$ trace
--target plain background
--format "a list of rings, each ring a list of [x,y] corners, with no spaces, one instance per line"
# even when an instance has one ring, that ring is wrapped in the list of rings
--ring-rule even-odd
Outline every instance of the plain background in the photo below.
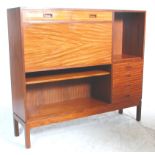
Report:
[[[154,91],[155,85],[155,80],[154,82],[155,76],[155,53],[154,49],[155,43],[155,0],[32,0],[0,0],[0,137],[0,142],[1,150],[12,151],[17,151],[17,154],[21,152],[15,148],[13,143],[19,143],[13,138],[12,123],[12,115],[11,92],[10,78],[9,57],[8,39],[7,28],[7,22],[6,9],[12,7],[24,6],[31,7],[37,7],[42,8],[40,7],[61,8],[78,8],[107,9],[111,9],[134,10],[147,10],[146,22],[145,45],[144,73],[143,84],[143,98],[142,119],[141,123],[150,128],[155,130],[155,113],[154,115],[155,108],[154,97],[155,89]],[[127,110],[128,115],[135,116],[135,109],[131,108]],[[23,136],[21,141],[24,141]],[[39,147],[38,152],[39,154]]]

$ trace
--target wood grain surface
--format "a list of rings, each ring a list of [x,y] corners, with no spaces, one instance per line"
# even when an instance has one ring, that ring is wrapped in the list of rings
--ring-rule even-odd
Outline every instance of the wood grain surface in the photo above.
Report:
[[[12,92],[12,98],[13,110],[15,114],[19,116],[22,120],[26,120],[25,98],[25,94],[26,88],[25,83],[25,79],[24,60],[22,42],[21,26],[20,13],[20,9],[18,8],[16,9],[9,9],[8,12],[8,27],[9,43],[10,61],[11,80]]]
[[[138,103],[133,103],[133,105],[127,102],[122,102],[115,104],[109,104],[106,102],[101,101],[93,98],[83,98],[81,99],[68,100],[62,104],[48,105],[43,105],[39,107],[37,108],[39,109],[34,109],[29,113],[30,115],[28,122],[28,123],[31,128],[49,124],[52,123],[60,122],[74,119],[102,113],[119,109],[123,108],[127,108],[129,107],[138,105]]]
[[[62,103],[67,100],[75,99],[80,98],[85,98],[90,96],[91,94],[91,84],[90,79],[77,79],[79,80],[74,80],[64,81],[53,83],[47,83],[35,85],[28,85],[27,88],[27,108],[30,109],[33,107],[37,107],[36,108],[41,105],[49,104]]]
[[[29,24],[24,26],[24,42],[25,64],[25,68],[26,72],[30,72],[44,70],[56,69],[74,67],[80,67],[97,65],[106,64],[111,64],[112,40],[112,23],[78,23],[74,24],[70,23],[68,24]]]

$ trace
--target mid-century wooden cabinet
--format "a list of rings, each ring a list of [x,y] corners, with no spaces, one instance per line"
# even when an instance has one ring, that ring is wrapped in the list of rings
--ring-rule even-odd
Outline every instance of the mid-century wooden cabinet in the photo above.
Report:
[[[144,37],[145,17],[145,11],[129,11],[113,10],[59,9],[40,9],[14,8],[8,10],[8,23],[10,54],[10,60],[11,72],[14,126],[15,136],[19,135],[18,123],[22,124],[25,130],[25,144],[28,149],[30,146],[30,129],[39,126],[87,116],[100,113],[117,110],[122,113],[124,108],[137,106],[137,120],[140,121],[141,111],[142,90]]]

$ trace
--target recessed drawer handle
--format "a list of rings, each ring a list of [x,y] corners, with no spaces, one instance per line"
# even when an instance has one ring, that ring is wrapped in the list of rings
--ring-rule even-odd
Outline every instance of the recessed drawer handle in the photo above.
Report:
[[[97,15],[95,14],[89,14],[89,18],[97,18]]]
[[[45,18],[52,18],[53,16],[53,14],[51,13],[44,13],[43,16]]]
[[[125,95],[126,98],[129,98],[131,96],[129,95]]]

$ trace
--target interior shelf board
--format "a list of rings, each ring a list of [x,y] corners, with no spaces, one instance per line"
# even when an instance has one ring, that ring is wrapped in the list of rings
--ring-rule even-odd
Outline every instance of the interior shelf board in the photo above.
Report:
[[[45,125],[50,123],[54,123],[63,121],[75,119],[83,117],[90,116],[95,114],[99,114],[110,111],[116,110],[118,109],[131,107],[131,104],[127,102],[123,103],[118,103],[114,104],[109,103],[99,100],[92,98],[82,98],[80,99],[76,99],[65,101],[62,103],[46,104],[28,110],[28,121],[32,123],[36,128],[36,126]],[[137,105],[137,103],[134,104]]]
[[[113,55],[113,61],[116,62],[122,61],[123,60],[134,59],[138,60],[136,59],[142,59],[142,57],[138,56],[131,55],[127,54],[124,54],[120,55]]]
[[[102,70],[95,70],[91,71],[83,71],[68,73],[61,73],[53,75],[35,76],[37,77],[26,77],[26,84],[29,85],[42,83],[53,82],[68,80],[75,79],[79,79],[83,78],[92,77],[100,76],[109,75],[110,73],[110,72]]]
[[[41,106],[39,106],[29,110],[29,120],[33,121],[40,119],[52,117],[52,122],[56,122],[68,119],[73,119],[82,117],[91,115],[93,114],[102,113],[104,108],[108,105],[110,104],[93,98],[82,98],[80,99],[76,99],[65,101],[60,103],[48,104],[47,105],[45,104]]]

